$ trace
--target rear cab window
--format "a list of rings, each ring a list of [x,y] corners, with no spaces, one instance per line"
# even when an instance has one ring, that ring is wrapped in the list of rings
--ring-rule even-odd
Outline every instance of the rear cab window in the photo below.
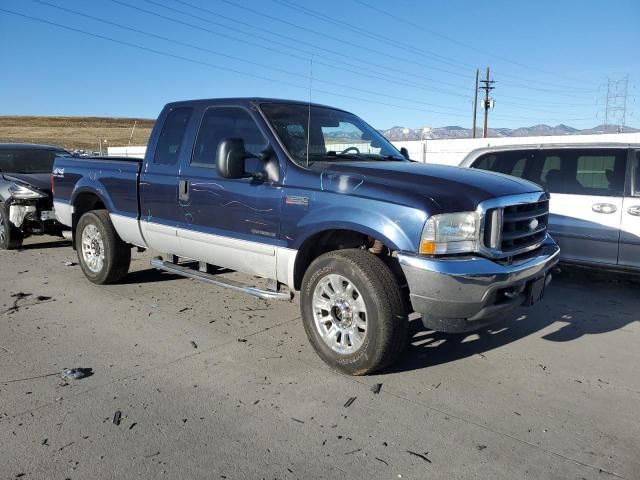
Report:
[[[157,165],[172,166],[178,163],[179,154],[182,146],[186,130],[193,111],[192,107],[181,107],[172,109],[168,114],[162,127],[154,155],[153,163]]]

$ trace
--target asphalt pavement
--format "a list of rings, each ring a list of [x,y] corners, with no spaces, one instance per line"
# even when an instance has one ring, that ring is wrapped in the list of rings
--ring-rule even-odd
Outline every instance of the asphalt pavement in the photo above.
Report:
[[[97,286],[85,280],[69,242],[43,237],[29,239],[21,251],[0,251],[0,479],[97,479],[160,478],[183,479],[373,479],[640,479],[640,282],[609,276],[567,272],[554,279],[542,303],[518,311],[491,329],[462,336],[425,331],[417,318],[411,322],[412,337],[402,361],[389,370],[370,377],[350,377],[331,371],[314,353],[305,336],[297,302],[265,301],[150,269],[151,253],[135,253],[130,274],[119,285]],[[87,378],[63,380],[62,370],[75,367],[92,369]]]

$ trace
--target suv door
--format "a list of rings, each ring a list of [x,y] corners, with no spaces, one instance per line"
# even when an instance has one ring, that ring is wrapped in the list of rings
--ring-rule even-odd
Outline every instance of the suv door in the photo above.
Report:
[[[625,266],[640,268],[640,150],[632,150],[629,172],[629,181],[627,184],[627,192],[623,201],[619,256],[619,264]]]
[[[612,265],[617,264],[620,229],[625,178],[627,149],[585,149],[563,148],[561,149],[540,149],[535,163],[536,169],[531,171],[528,179],[540,184],[551,194],[550,207],[549,233],[561,247],[561,257],[566,260],[589,263],[598,263]]]
[[[217,173],[217,152],[220,142],[226,138],[238,138],[244,140],[245,150],[258,155],[269,146],[268,140],[249,110],[239,106],[210,105],[197,115],[202,118],[190,158],[185,158],[178,174],[180,187],[178,206],[180,213],[177,232],[180,247],[178,254],[185,257],[268,278],[276,278],[276,248],[285,244],[279,240],[279,221],[282,197],[282,187],[278,180],[282,177],[277,159],[274,153],[268,162],[255,158],[246,158],[245,167],[247,173],[264,172],[264,179],[259,179],[249,176],[237,179],[227,179]],[[266,172],[266,164],[273,168]]]

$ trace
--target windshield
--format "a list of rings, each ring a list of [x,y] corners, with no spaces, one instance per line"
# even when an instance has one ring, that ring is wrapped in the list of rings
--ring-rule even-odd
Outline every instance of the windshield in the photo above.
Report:
[[[38,149],[0,149],[0,171],[4,172],[13,173],[35,174],[36,173],[51,173],[55,156],[72,156],[64,150]]]
[[[304,104],[262,104],[261,108],[292,158],[301,166],[307,165],[307,152],[309,165],[315,162],[332,162],[362,160],[368,161],[375,160],[402,161],[406,160],[398,150],[378,132],[353,114],[328,108],[303,105]],[[307,138],[309,143],[307,150]]]

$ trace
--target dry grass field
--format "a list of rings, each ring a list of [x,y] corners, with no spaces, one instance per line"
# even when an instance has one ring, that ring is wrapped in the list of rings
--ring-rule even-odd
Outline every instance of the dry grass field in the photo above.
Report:
[[[146,119],[89,117],[55,117],[33,116],[0,116],[0,142],[36,143],[57,145],[70,150],[77,149],[98,151],[100,141],[109,146],[119,146],[128,145],[134,123],[136,124],[131,141],[131,145],[146,145],[155,120]]]

